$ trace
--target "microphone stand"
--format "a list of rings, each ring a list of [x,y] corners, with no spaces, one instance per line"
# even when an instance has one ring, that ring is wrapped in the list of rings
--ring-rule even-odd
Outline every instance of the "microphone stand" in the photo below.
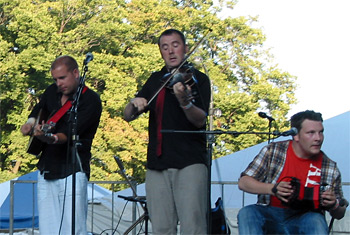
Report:
[[[72,106],[69,112],[70,113],[69,122],[69,130],[71,130],[72,143],[71,150],[72,173],[72,226],[71,231],[72,235],[75,235],[75,218],[76,202],[75,204],[76,198],[76,165],[78,162],[81,173],[83,171],[81,163],[81,160],[78,153],[77,148],[81,144],[79,141],[79,135],[77,134],[78,114],[77,110],[78,108],[79,102],[85,83],[86,72],[88,71],[87,61],[85,59],[83,69],[84,72],[82,77],[81,75],[77,91],[74,96],[74,99],[72,103]],[[70,138],[68,138],[68,147],[70,143]]]
[[[208,196],[207,201],[208,206],[207,217],[207,228],[208,234],[211,234],[211,173],[212,159],[213,149],[213,145],[215,142],[215,137],[213,133],[209,133],[207,136],[207,153],[208,169],[207,186],[208,184],[207,193]]]
[[[268,143],[270,143],[271,139],[271,135],[270,131],[271,133],[272,123],[273,119],[270,119],[269,117],[269,120],[268,129],[269,127],[268,132],[269,132],[268,137]]]

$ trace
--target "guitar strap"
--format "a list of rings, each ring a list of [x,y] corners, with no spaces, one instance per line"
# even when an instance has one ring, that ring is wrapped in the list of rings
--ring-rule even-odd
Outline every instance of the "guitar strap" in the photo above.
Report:
[[[72,106],[72,102],[73,101],[69,100],[47,121],[47,124],[51,126],[53,128],[60,119]],[[87,86],[84,86],[82,93],[83,94],[85,93],[88,88]]]

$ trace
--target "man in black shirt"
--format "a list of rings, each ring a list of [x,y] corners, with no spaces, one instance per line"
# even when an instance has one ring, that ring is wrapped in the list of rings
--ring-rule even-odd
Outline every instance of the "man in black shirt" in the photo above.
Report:
[[[162,133],[161,130],[174,130],[197,131],[204,130],[210,101],[210,82],[208,77],[188,64],[183,65],[191,69],[193,81],[188,83],[177,82],[171,87],[162,89],[154,100],[148,104],[148,102],[161,86],[168,75],[182,63],[185,58],[187,48],[184,35],[179,31],[172,28],[163,32],[160,37],[158,43],[165,65],[160,71],[153,73],[136,96],[126,107],[124,111],[124,120],[129,121],[133,120],[135,113],[140,113],[150,109],[149,124],[149,140],[147,158],[146,187],[147,206],[149,211],[153,234],[176,234],[178,220],[182,234],[207,234],[207,224],[206,217],[208,208],[207,193],[207,185],[208,171],[207,167],[206,138],[204,134],[193,133],[189,134],[175,133]],[[189,83],[194,83],[190,87]]]
[[[90,167],[89,163],[91,156],[91,145],[98,126],[101,114],[102,108],[100,99],[97,93],[84,86],[77,110],[77,134],[79,141],[76,157],[76,166],[72,168],[72,153],[71,128],[68,111],[79,86],[80,80],[78,65],[75,59],[69,56],[60,56],[51,64],[51,72],[54,82],[46,89],[39,102],[34,108],[29,117],[28,121],[21,128],[22,135],[28,135],[32,133],[34,137],[43,142],[39,161],[37,165],[39,170],[38,181],[38,199],[39,221],[39,229],[41,234],[71,234],[72,208],[72,174],[75,173],[76,177],[76,199],[75,234],[87,234],[86,228],[87,208],[87,184],[90,174]],[[49,132],[44,132],[43,127],[49,123],[41,123],[35,124],[40,111],[49,115],[49,120],[53,120],[54,126]]]

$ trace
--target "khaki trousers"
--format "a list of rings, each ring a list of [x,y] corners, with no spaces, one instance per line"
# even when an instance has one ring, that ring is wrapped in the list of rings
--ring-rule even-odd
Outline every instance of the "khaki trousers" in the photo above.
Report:
[[[181,234],[207,234],[207,210],[208,206],[207,197],[207,183],[208,172],[207,167],[203,164],[195,164],[181,169],[169,169],[161,171],[151,170],[147,169],[146,176],[146,191],[147,205],[152,226],[152,234],[176,234],[179,221]]]

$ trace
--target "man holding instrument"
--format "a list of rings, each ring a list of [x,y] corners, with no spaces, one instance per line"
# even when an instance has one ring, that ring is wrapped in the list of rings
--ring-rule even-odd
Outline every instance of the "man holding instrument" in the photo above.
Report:
[[[240,234],[329,234],[328,228],[325,217],[325,211],[329,211],[330,215],[337,220],[343,218],[348,204],[342,193],[341,175],[336,163],[327,156],[321,149],[324,138],[324,131],[322,114],[309,110],[294,114],[291,118],[291,127],[298,129],[292,140],[274,142],[264,147],[243,172],[239,180],[239,189],[249,193],[258,194],[258,204],[244,206],[238,213],[238,226]]]
[[[181,71],[181,66],[186,58],[187,48],[183,33],[174,29],[168,29],[162,33],[158,40],[158,44],[165,66],[159,71],[152,74],[138,93],[124,109],[124,120],[129,121],[134,120],[134,115],[149,110],[149,138],[147,158],[146,189],[147,206],[149,211],[153,234],[176,234],[178,221],[180,225],[181,234],[207,234],[207,222],[206,218],[208,210],[207,189],[208,170],[207,165],[206,136],[195,132],[205,130],[206,121],[210,102],[210,81],[206,75],[192,68],[193,86],[181,81],[175,81],[172,87],[164,87],[157,93],[158,88],[162,87],[164,78],[174,75],[174,71]],[[176,131],[194,131],[191,133],[176,133]],[[173,130],[174,132],[164,132],[160,130]],[[156,99],[151,98],[156,93]]]
[[[72,129],[70,125],[69,114],[68,110],[72,106],[72,102],[80,83],[80,78],[78,65],[75,59],[69,56],[60,56],[51,64],[51,72],[54,82],[46,89],[39,102],[34,108],[29,117],[28,121],[20,128],[23,135],[32,135],[43,143],[39,161],[37,165],[39,170],[38,179],[38,198],[39,226],[40,234],[71,234],[72,230],[72,175],[74,172],[76,176],[75,193],[76,197],[75,206],[76,210],[75,223],[75,234],[87,234],[86,222],[87,214],[87,184],[90,172],[91,145],[98,126],[102,109],[101,102],[98,94],[86,87],[82,90],[77,109],[77,131],[78,142],[76,166],[72,168],[72,148],[71,133]],[[39,112],[47,113],[54,124],[49,131],[45,132],[44,128],[48,123],[42,122],[35,125]]]

